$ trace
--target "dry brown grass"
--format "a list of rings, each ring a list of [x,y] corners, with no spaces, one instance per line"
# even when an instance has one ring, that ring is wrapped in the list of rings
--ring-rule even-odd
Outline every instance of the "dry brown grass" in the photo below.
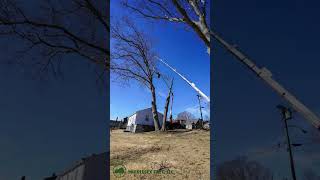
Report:
[[[163,133],[150,132],[142,133],[131,133],[123,132],[123,130],[113,130],[111,133],[111,149],[110,160],[111,170],[110,168],[111,179],[123,179],[130,180],[151,179],[153,180],[166,179],[187,180],[185,179],[196,180],[210,180],[210,132],[201,130],[185,131],[171,131]],[[130,174],[126,173],[124,177],[120,178],[114,176],[112,171],[114,166],[115,166],[120,164],[125,165],[126,169],[134,170],[157,169],[168,169],[173,170],[174,174]]]

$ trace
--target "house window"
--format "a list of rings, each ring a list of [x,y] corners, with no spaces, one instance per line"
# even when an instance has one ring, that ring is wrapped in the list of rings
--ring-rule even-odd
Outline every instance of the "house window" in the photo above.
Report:
[[[147,114],[145,120],[148,121],[149,121],[149,116]]]

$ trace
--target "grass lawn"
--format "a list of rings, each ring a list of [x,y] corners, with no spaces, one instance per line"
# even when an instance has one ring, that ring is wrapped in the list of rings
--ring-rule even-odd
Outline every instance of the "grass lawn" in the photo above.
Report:
[[[194,130],[190,131],[182,130],[178,130],[161,133],[154,132],[136,133],[123,132],[123,130],[113,130],[111,133],[110,162],[111,170],[110,168],[111,179],[127,179],[132,180],[137,179],[150,179],[154,180],[165,179],[172,179],[183,180],[187,179],[196,180],[210,180],[210,132],[202,130]],[[129,174],[127,170],[172,170],[172,174]],[[113,172],[113,168],[120,164],[125,165],[127,172],[121,177],[116,177]]]

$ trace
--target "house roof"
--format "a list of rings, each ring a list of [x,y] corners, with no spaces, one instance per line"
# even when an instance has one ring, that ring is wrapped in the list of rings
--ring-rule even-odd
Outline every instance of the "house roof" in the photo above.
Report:
[[[73,165],[66,169],[61,172],[58,176],[63,176],[68,173],[72,171],[82,165],[87,161],[92,158],[99,157],[97,156],[102,157],[104,158],[107,154],[107,152],[102,152],[104,153],[97,154],[93,154],[90,156],[82,158],[79,160],[73,163]]]
[[[138,113],[139,112],[147,110],[151,109],[149,110],[153,111],[152,110],[151,106],[150,108],[146,108],[144,109],[138,110],[134,113],[129,116],[128,117],[134,116],[133,115]],[[162,113],[158,112],[158,114],[164,115]]]

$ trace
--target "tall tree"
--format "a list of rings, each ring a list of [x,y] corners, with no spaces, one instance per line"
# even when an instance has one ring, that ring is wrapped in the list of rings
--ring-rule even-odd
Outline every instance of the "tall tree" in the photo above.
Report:
[[[69,56],[78,56],[82,60],[86,60],[91,64],[97,65],[96,71],[101,78],[107,69],[109,60],[108,58],[110,54],[108,45],[110,28],[109,25],[109,8],[105,0],[72,0],[68,1],[56,0],[49,0],[35,1],[31,4],[26,1],[16,0],[2,0],[0,3],[0,37],[11,38],[18,41],[17,45],[21,48],[16,52],[17,56],[9,63],[17,63],[31,66],[37,75],[49,72],[56,74],[60,72],[60,68],[63,60],[67,60]]]
[[[124,17],[122,23],[113,24],[111,30],[112,43],[111,66],[112,72],[119,78],[126,80],[135,80],[150,90],[152,99],[151,103],[155,130],[158,131],[160,127],[157,108],[156,95],[156,89],[154,83],[154,78],[158,76],[158,73],[156,65],[157,63],[156,54],[153,49],[151,41],[146,34],[139,30],[131,21]]]
[[[143,0],[133,1],[123,0],[122,4],[129,9],[145,18],[155,20],[160,20],[175,23],[184,24],[191,28],[207,47],[207,51],[210,55],[210,40],[209,21],[210,13],[208,17],[209,9],[210,9],[208,0]]]

